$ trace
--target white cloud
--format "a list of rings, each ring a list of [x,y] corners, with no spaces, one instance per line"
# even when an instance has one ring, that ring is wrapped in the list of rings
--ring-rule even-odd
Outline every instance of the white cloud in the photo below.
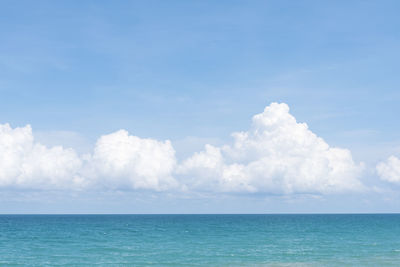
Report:
[[[72,149],[65,149],[60,146],[49,148],[34,142],[31,127],[28,125],[24,127],[12,129],[8,124],[0,125],[0,187],[45,189],[50,188],[60,188],[81,187],[83,180],[77,175],[77,171],[81,166],[82,162]]]
[[[113,188],[151,189],[159,191],[177,187],[178,183],[171,175],[176,163],[175,156],[175,152],[169,140],[162,142],[152,139],[144,139],[130,135],[124,129],[111,134],[100,137],[96,144],[91,162],[92,175],[102,178],[102,182],[106,187]]]
[[[49,148],[35,141],[30,126],[12,129],[9,124],[0,125],[0,188],[47,189],[63,189],[67,190],[86,189],[136,189],[165,190],[179,186],[171,174],[175,166],[175,152],[170,141],[161,142],[151,139],[142,139],[135,136],[131,136],[124,130],[100,137],[96,144],[93,154],[79,155],[71,148],[66,149],[60,146],[56,146]]]
[[[381,179],[389,182],[396,183],[400,183],[400,159],[394,156],[390,156],[385,162],[380,162],[376,167],[377,172]]]
[[[177,169],[177,173],[185,177],[190,177],[188,185],[199,190],[209,190],[229,192],[264,192],[278,194],[303,193],[328,193],[362,189],[364,185],[358,180],[363,164],[355,164],[349,150],[331,147],[322,139],[310,131],[305,123],[297,123],[295,118],[289,112],[289,107],[285,104],[273,103],[266,107],[263,113],[254,116],[250,130],[245,132],[238,132],[233,134],[234,141],[232,146],[227,145],[220,147],[206,145],[205,150],[194,154],[191,158],[184,161]]]
[[[353,163],[351,152],[345,149],[331,147],[322,139],[310,131],[305,123],[297,123],[286,104],[273,103],[262,112],[253,117],[251,128],[247,131],[233,134],[234,141],[232,145],[218,146],[206,145],[205,150],[196,153],[179,164],[176,163],[175,150],[169,140],[161,141],[134,136],[123,130],[101,136],[97,141],[92,153],[79,155],[72,149],[60,146],[48,147],[34,140],[30,126],[12,129],[8,124],[0,125],[0,188],[48,189],[127,190],[152,190],[159,191],[184,189],[213,192],[254,192],[280,194],[303,193],[328,193],[362,189],[363,185],[358,179],[363,165]],[[174,175],[180,179],[175,180]]]

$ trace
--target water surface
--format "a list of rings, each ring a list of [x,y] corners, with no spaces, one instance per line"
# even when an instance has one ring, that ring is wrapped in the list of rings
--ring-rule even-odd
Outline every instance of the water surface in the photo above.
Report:
[[[400,214],[359,214],[357,215],[0,215],[0,266],[379,266],[383,265],[398,266],[400,259]]]

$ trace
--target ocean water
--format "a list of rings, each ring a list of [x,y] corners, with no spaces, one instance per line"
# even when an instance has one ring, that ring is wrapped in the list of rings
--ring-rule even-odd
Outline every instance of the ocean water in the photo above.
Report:
[[[375,215],[358,215],[0,215],[0,266],[400,266],[400,215]]]

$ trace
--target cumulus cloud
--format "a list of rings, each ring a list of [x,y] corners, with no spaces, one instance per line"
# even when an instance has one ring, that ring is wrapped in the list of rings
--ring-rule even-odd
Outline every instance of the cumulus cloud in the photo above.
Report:
[[[396,183],[400,183],[400,159],[394,156],[390,156],[386,161],[378,163],[376,167],[377,172],[381,179],[389,182]]]
[[[285,104],[274,103],[265,108],[264,112],[253,117],[251,127],[248,131],[233,133],[233,141],[231,145],[218,146],[206,145],[204,150],[196,153],[179,164],[176,160],[174,148],[169,140],[162,141],[134,136],[123,130],[102,136],[98,139],[92,153],[79,155],[72,149],[59,146],[47,147],[34,140],[31,127],[11,128],[9,124],[0,125],[0,188],[55,189],[122,190],[152,190],[159,191],[184,189],[213,192],[234,192],[283,194],[300,193],[329,193],[363,189],[362,185],[358,178],[363,165],[354,163],[350,152],[346,149],[331,147],[322,139],[309,130],[305,123],[298,123],[289,112],[289,107]]]
[[[82,178],[78,175],[77,170],[81,168],[82,162],[75,152],[71,149],[65,149],[60,146],[49,148],[34,142],[31,127],[28,125],[24,127],[12,129],[8,124],[0,125],[0,186],[14,188],[35,188],[39,189],[54,188],[63,188],[78,187],[82,186]]]
[[[298,122],[289,112],[289,107],[285,104],[273,103],[265,108],[264,112],[253,117],[251,127],[248,131],[233,133],[234,144],[220,147],[206,145],[205,150],[197,153],[183,162],[177,169],[177,173],[188,178],[188,186],[200,190],[210,190],[226,192],[260,192],[284,194],[297,193],[329,193],[363,189],[362,185],[358,178],[362,169],[362,164],[355,164],[349,150],[340,148],[331,147],[322,139],[309,130],[307,124]]]
[[[97,141],[91,161],[91,168],[95,172],[91,175],[103,177],[102,182],[109,188],[122,188],[145,189],[153,189],[159,191],[179,186],[177,182],[171,175],[176,163],[175,156],[175,152],[170,141],[161,142],[153,139],[143,139],[136,136],[129,135],[126,130],[121,130],[114,133],[103,136]]]
[[[12,129],[8,124],[0,125],[0,188],[49,189],[137,189],[166,190],[179,185],[171,175],[175,165],[175,152],[170,141],[161,142],[153,139],[142,139],[138,137],[129,135],[127,131],[121,130],[99,138],[92,154],[78,156],[74,149],[57,146],[49,148],[35,141],[30,126]]]

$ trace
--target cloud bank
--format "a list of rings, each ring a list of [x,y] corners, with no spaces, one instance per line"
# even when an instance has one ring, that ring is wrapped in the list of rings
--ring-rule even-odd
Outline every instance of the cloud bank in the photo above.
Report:
[[[49,148],[35,141],[30,126],[12,129],[8,124],[0,125],[0,188],[48,189],[99,190],[152,190],[157,191],[180,190],[216,192],[285,194],[300,193],[333,193],[354,190],[361,190],[363,186],[359,179],[363,164],[355,164],[350,153],[347,149],[331,147],[322,139],[309,130],[307,124],[298,122],[289,112],[289,107],[285,104],[273,103],[266,107],[263,113],[254,116],[249,130],[232,134],[234,143],[218,147],[206,145],[204,149],[179,163],[176,159],[174,148],[169,140],[162,141],[134,136],[123,130],[101,136],[97,141],[92,153],[85,155],[78,155],[73,149],[57,146]]]
[[[376,167],[377,172],[380,178],[383,180],[388,182],[400,184],[400,159],[394,156],[390,156],[386,161],[378,163]]]
[[[149,189],[157,191],[170,189],[178,186],[177,182],[171,175],[176,163],[174,150],[170,141],[161,142],[153,139],[142,139],[138,137],[129,135],[127,131],[121,130],[99,138],[92,154],[78,156],[76,152],[70,148],[66,149],[60,146],[48,148],[41,144],[34,141],[31,126],[12,129],[8,124],[0,125],[0,188],[46,189],[72,189],[76,190],[89,189]]]

